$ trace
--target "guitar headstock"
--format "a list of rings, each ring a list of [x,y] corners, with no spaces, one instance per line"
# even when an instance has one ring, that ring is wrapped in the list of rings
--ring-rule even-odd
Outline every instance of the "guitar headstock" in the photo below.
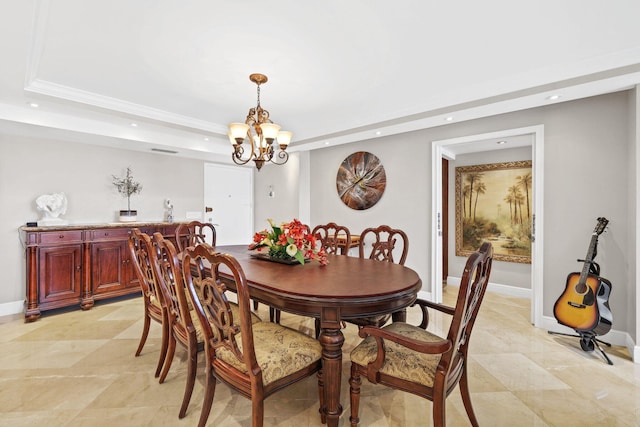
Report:
[[[596,220],[598,220],[598,222],[594,230],[594,234],[599,235],[604,232],[609,222],[609,220],[604,217],[600,217]]]

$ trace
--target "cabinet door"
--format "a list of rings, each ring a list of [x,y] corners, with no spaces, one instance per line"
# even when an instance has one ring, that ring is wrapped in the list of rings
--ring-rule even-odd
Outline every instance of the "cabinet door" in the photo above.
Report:
[[[42,247],[39,251],[39,268],[38,301],[40,305],[64,306],[69,304],[64,302],[70,300],[74,302],[78,301],[81,292],[82,250],[82,244],[52,247]]]
[[[125,257],[125,247],[122,241],[108,241],[104,242],[93,243],[91,248],[92,266],[92,290],[94,294],[109,293],[117,293],[123,290],[126,286],[126,280],[130,269],[127,263],[128,257]]]

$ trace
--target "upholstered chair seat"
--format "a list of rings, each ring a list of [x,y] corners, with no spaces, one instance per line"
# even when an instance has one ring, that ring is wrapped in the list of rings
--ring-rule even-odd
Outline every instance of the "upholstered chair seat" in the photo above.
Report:
[[[386,349],[386,358],[380,372],[390,376],[410,381],[429,387],[433,387],[435,372],[441,358],[441,354],[431,354],[415,351],[391,341],[385,341]],[[443,338],[421,328],[402,322],[394,322],[381,329],[404,337],[423,342],[443,342]],[[378,348],[374,336],[369,336],[351,351],[351,360],[360,365],[366,366],[376,360]]]
[[[262,372],[263,382],[265,386],[277,381],[298,371],[313,362],[322,359],[322,349],[320,343],[316,340],[284,326],[269,322],[253,323],[253,336],[256,359]],[[248,374],[245,362],[238,360],[237,356],[227,349],[221,346],[216,352],[216,357],[244,373]],[[236,336],[239,349],[242,353],[242,338],[241,333]]]

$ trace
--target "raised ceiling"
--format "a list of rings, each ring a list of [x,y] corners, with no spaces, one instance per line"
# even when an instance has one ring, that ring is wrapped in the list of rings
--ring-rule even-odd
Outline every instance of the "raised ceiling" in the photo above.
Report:
[[[250,107],[256,106],[256,87],[247,77],[257,71],[270,77],[261,89],[261,103],[282,128],[295,132],[290,151],[314,149],[451,123],[631,88],[640,82],[640,1],[620,0],[614,4],[595,0],[546,0],[523,2],[499,0],[452,2],[363,0],[310,2],[295,1],[127,0],[92,1],[80,0],[4,0],[0,17],[0,133],[19,133],[141,150],[157,149],[175,151],[177,155],[215,160],[230,159],[230,148],[226,134],[228,122],[243,121]],[[558,93],[559,100],[547,99]]]

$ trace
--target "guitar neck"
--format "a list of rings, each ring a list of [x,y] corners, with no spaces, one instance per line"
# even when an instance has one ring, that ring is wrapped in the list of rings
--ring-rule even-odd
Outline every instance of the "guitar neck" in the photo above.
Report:
[[[579,281],[580,285],[585,283],[589,273],[591,264],[595,256],[595,251],[598,239],[598,234],[594,232],[592,236],[588,251],[585,260],[581,273]]]

